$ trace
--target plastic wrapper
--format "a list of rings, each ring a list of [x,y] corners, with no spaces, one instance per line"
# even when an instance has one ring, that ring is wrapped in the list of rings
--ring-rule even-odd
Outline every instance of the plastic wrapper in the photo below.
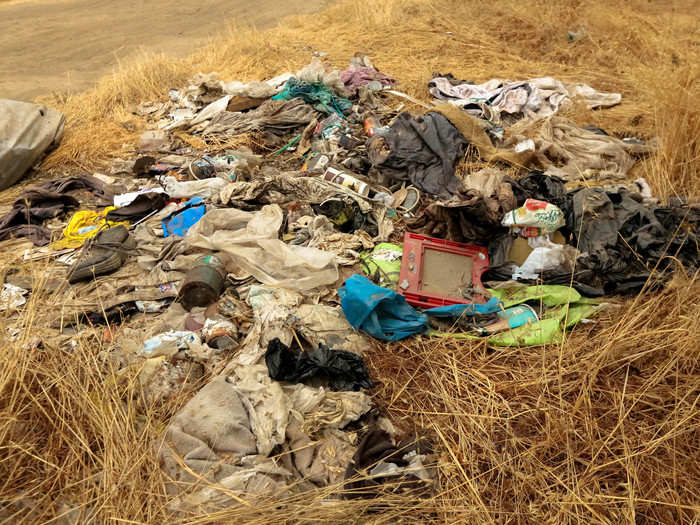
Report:
[[[536,237],[546,233],[551,233],[565,225],[564,215],[561,209],[550,203],[533,199],[527,199],[522,206],[505,214],[502,220],[502,226],[508,226],[513,230],[525,237]]]

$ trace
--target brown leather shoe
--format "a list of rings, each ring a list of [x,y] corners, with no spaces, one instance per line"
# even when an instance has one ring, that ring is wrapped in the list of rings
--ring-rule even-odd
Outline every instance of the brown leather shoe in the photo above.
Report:
[[[128,257],[129,252],[136,248],[136,244],[123,224],[100,232],[92,241],[91,245],[87,247],[87,259],[76,261],[68,271],[68,282],[73,283],[89,279],[93,277],[110,273],[120,268]]]

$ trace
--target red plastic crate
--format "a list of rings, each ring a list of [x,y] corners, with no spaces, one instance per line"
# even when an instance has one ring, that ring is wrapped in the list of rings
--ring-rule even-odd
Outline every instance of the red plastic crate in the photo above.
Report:
[[[481,276],[489,267],[488,252],[484,247],[448,241],[407,232],[404,237],[403,259],[399,280],[398,292],[405,296],[408,303],[421,308],[429,308],[455,304],[485,303],[488,299],[481,281]]]

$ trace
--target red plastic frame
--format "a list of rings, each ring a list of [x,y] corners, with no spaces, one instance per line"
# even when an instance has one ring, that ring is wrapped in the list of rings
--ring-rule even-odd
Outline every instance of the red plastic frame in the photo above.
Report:
[[[455,304],[469,304],[486,302],[488,298],[479,290],[484,290],[481,280],[481,276],[489,267],[488,252],[486,248],[429,237],[413,233],[405,232],[402,265],[399,280],[398,292],[405,296],[407,302],[412,305],[423,308],[429,308]],[[427,293],[422,291],[422,267],[424,254],[427,249],[465,256],[472,259],[472,284],[474,301],[467,298],[456,298]]]

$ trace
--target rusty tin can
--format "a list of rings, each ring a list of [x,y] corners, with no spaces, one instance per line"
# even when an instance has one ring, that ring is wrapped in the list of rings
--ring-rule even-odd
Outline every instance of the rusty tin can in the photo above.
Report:
[[[206,255],[196,259],[194,264],[187,274],[179,294],[179,299],[182,303],[184,307],[188,311],[195,306],[204,307],[209,305],[216,301],[223,291],[227,273],[223,263],[219,258],[214,255]]]

